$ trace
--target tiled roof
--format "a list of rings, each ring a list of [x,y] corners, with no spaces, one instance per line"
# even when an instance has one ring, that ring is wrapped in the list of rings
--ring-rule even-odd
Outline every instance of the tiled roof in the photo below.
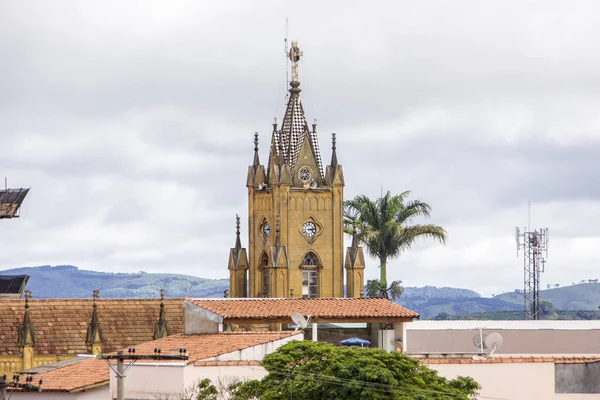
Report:
[[[227,332],[215,334],[187,335],[177,335],[167,337],[135,346],[136,354],[153,354],[155,348],[160,348],[163,355],[179,354],[179,349],[185,348],[189,357],[188,363],[244,349],[269,342],[286,338],[299,334],[299,332],[291,331],[283,332]]]
[[[42,355],[87,353],[86,334],[92,313],[92,299],[31,299],[29,311],[35,334],[35,353]],[[98,312],[104,338],[103,353],[153,340],[154,324],[158,321],[160,299],[97,299]],[[18,345],[18,329],[23,320],[24,310],[24,300],[2,300],[0,304],[0,355],[20,355]],[[183,299],[165,299],[165,312],[170,334],[183,333],[184,323]]]
[[[392,319],[401,318],[417,318],[419,314],[396,304],[389,300],[378,298],[336,298],[294,299],[289,298],[279,299],[264,299],[187,299],[193,304],[203,308],[223,317],[227,323],[227,319],[234,320],[273,319],[289,319],[292,312],[297,312],[305,316],[312,315],[314,320],[375,319],[388,318]]]
[[[235,351],[297,335],[299,332],[266,332],[262,333],[224,333],[197,335],[177,335],[141,344],[136,347],[136,354],[153,354],[155,348],[161,348],[161,354],[179,354],[179,348],[186,348],[191,362]],[[43,378],[42,388],[44,392],[77,392],[97,386],[108,385],[110,377],[110,368],[105,360],[101,360],[94,358],[80,358],[78,362],[60,363],[44,366],[47,370],[34,376],[34,383]],[[241,361],[198,361],[194,362],[194,366],[255,366],[260,364],[260,360],[243,360]]]
[[[587,357],[583,356],[579,357],[559,356],[517,356],[513,357],[490,357],[486,359],[460,358],[427,358],[419,359],[420,362],[426,364],[485,364],[508,363],[583,363],[598,362],[600,361],[600,357],[596,356],[591,356]]]
[[[39,379],[43,379],[42,388],[43,392],[75,392],[84,390],[95,386],[108,385],[110,377],[110,368],[106,362],[107,361],[91,358],[79,362],[53,369],[38,374],[34,376],[34,382],[38,382]]]

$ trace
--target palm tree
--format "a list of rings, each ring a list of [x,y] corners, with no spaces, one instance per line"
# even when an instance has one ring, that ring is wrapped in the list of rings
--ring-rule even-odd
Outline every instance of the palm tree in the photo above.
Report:
[[[357,237],[365,246],[370,255],[379,259],[380,265],[380,278],[378,284],[381,297],[388,298],[388,292],[393,287],[388,287],[387,280],[387,264],[389,259],[395,258],[408,249],[420,238],[431,238],[443,244],[447,241],[446,231],[440,226],[429,224],[411,224],[415,218],[422,216],[426,218],[430,216],[431,207],[426,203],[419,200],[407,200],[411,191],[406,191],[398,195],[393,195],[388,191],[384,196],[373,201],[366,196],[360,195],[344,203],[345,224],[347,233],[356,232]],[[398,282],[394,282],[391,286],[397,286]]]

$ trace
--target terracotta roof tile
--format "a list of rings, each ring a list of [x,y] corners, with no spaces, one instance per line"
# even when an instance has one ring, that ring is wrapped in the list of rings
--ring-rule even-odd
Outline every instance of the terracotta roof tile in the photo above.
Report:
[[[283,332],[226,332],[215,334],[187,335],[179,335],[171,336],[135,346],[136,354],[153,354],[155,348],[160,348],[162,355],[179,354],[179,348],[185,348],[189,357],[188,363],[244,349],[265,343],[290,337],[299,334],[299,332],[291,331]]]
[[[61,392],[80,391],[93,386],[108,385],[110,377],[110,368],[104,360],[99,360],[94,358],[90,358],[77,363],[75,363],[34,375],[34,382],[38,382],[39,379],[43,379],[42,388],[43,392]]]
[[[190,303],[203,308],[223,317],[227,323],[227,319],[243,320],[248,319],[274,319],[289,318],[292,312],[298,312],[304,316],[311,315],[315,318],[322,319],[355,319],[360,318],[364,319],[375,318],[418,318],[419,314],[385,299],[377,298],[328,298],[306,299],[187,299]]]
[[[518,356],[516,357],[492,357],[485,359],[461,358],[419,358],[418,361],[424,364],[475,364],[510,363],[589,363],[600,362],[600,356],[577,356],[573,357],[565,356],[542,356]]]
[[[153,354],[154,348],[160,347],[163,354],[178,354],[179,348],[186,348],[191,360],[200,360],[285,338],[298,334],[298,332],[268,332],[254,333],[225,333],[183,336],[185,335],[177,335],[149,342],[136,346],[136,354]],[[55,391],[67,392],[72,391],[80,391],[94,386],[109,385],[110,369],[106,361],[94,358],[90,358],[82,361],[52,369],[35,375],[34,382],[43,379],[42,389],[46,392]],[[245,361],[195,361],[194,366],[217,366],[260,365],[260,360],[249,360]]]
[[[92,299],[31,299],[30,304],[30,316],[35,332],[35,353],[42,355],[88,353],[85,342],[88,323],[91,321]],[[154,325],[158,320],[160,299],[97,299],[98,311],[104,338],[103,351],[107,352],[152,340],[154,331]],[[17,344],[18,338],[18,329],[22,322],[24,313],[24,300],[1,300],[0,305],[0,355],[16,355],[20,354]],[[165,312],[171,334],[183,333],[184,318],[183,299],[165,299]]]

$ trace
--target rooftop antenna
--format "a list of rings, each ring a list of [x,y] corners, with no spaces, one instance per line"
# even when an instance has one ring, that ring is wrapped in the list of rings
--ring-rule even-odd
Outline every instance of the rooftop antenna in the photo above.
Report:
[[[297,312],[293,312],[291,315],[291,318],[295,325],[294,326],[294,330],[296,331],[300,329],[305,329],[308,325],[309,322],[311,318],[311,314],[305,319],[301,314]]]
[[[485,354],[484,349],[486,348],[486,344],[485,340],[487,336],[488,335],[483,333],[483,328],[479,328],[479,333],[474,336],[473,339],[473,344],[480,350],[480,354]]]
[[[518,227],[515,228],[515,238],[517,246],[517,257],[520,249],[524,250],[524,288],[523,292],[524,302],[524,319],[533,320],[537,320],[541,319],[540,308],[540,279],[541,273],[545,271],[546,259],[548,255],[548,244],[549,240],[548,229],[544,228],[537,230],[532,230],[529,225],[522,233]],[[529,201],[528,210],[529,208],[528,225],[530,224],[530,211],[531,207]]]
[[[483,328],[478,328],[480,332],[473,337],[473,342],[475,346],[479,349],[479,354],[472,357],[475,360],[486,360],[493,355],[496,351],[502,347],[504,340],[502,335],[497,332],[493,332],[489,334],[483,334]],[[490,353],[486,353],[485,349],[491,349]]]
[[[490,353],[489,352],[489,356],[492,356],[494,352],[502,347],[504,340],[502,335],[498,332],[491,332],[485,339],[485,345],[488,349],[492,349]]]

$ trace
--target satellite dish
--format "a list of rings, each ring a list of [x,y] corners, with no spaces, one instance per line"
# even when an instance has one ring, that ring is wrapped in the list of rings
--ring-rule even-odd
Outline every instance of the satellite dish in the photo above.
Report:
[[[310,182],[309,186],[311,189],[315,189],[317,188],[317,184],[314,180]]]
[[[478,349],[482,350],[486,348],[487,342],[486,343],[487,334],[481,334],[477,333],[473,338],[473,343]]]
[[[295,325],[295,330],[304,329],[307,327],[308,323],[307,319],[304,318],[301,314],[297,312],[293,312],[291,315],[291,318]]]
[[[490,355],[502,347],[503,343],[503,337],[500,333],[496,332],[491,332],[493,333],[488,334],[486,338],[484,339],[484,343],[486,347],[492,349],[490,353]]]

